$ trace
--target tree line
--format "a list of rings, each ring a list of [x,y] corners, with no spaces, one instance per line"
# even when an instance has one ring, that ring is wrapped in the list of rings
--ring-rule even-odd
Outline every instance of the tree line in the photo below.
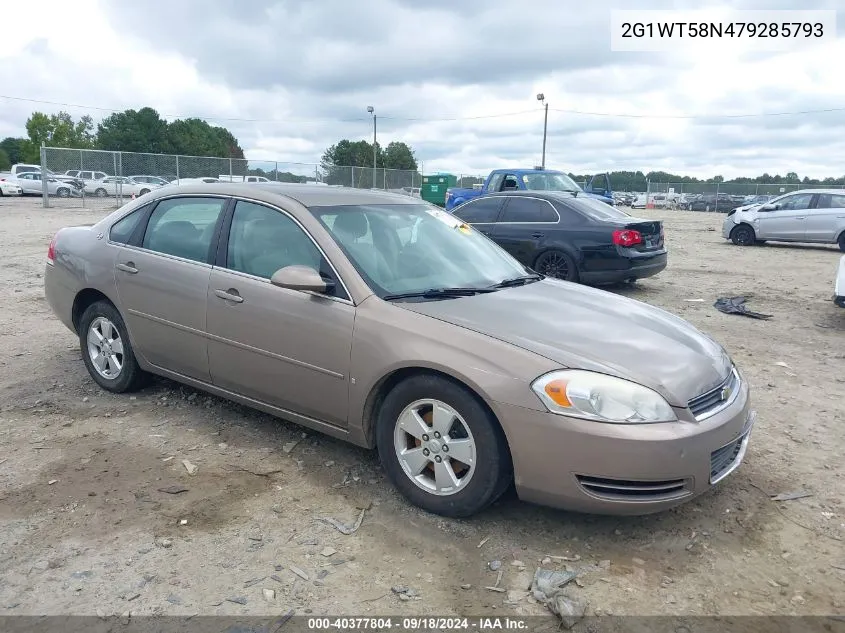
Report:
[[[800,179],[796,172],[789,172],[785,175],[765,173],[756,177],[739,177],[731,179],[726,179],[720,174],[706,180],[662,171],[652,171],[644,173],[640,171],[615,171],[609,173],[612,189],[616,191],[623,191],[646,192],[649,183],[694,184],[716,183],[733,184],[775,184],[820,186],[829,185],[845,185],[845,176],[837,178],[830,177],[822,179],[805,177]],[[577,175],[569,172],[569,176],[578,182],[588,182],[593,175]]]
[[[39,163],[42,142],[48,147],[61,147],[75,149],[95,149],[115,151],[244,159],[244,152],[235,136],[226,128],[211,125],[202,119],[194,118],[178,119],[168,123],[154,108],[146,107],[137,110],[128,110],[111,114],[95,126],[91,116],[85,115],[75,121],[68,112],[61,111],[54,115],[36,111],[25,121],[26,137],[8,137],[0,141],[0,169],[8,169],[12,163]]]

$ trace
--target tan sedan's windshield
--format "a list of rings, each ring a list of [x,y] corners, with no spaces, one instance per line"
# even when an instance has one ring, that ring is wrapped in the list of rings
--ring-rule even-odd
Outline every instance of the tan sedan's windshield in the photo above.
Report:
[[[450,214],[432,205],[399,205],[312,207],[311,211],[327,228],[373,291],[380,296],[445,288],[485,287],[529,273],[527,269],[494,243]]]

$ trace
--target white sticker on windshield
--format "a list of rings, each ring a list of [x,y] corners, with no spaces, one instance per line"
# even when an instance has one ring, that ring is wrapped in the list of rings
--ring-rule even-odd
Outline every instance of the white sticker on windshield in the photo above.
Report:
[[[426,209],[426,212],[445,223],[452,228],[459,228],[463,223],[461,220],[450,214],[438,209]]]

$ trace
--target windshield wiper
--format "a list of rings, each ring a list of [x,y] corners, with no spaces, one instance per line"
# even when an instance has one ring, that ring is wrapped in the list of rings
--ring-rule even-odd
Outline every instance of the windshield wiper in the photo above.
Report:
[[[538,281],[544,278],[544,276],[539,274],[530,274],[503,280],[489,288],[504,288],[524,285],[531,282]]]
[[[454,287],[450,288],[433,288],[421,291],[385,295],[383,299],[388,301],[397,299],[412,298],[443,298],[469,296],[481,293],[486,293],[493,292],[498,288],[490,287]]]

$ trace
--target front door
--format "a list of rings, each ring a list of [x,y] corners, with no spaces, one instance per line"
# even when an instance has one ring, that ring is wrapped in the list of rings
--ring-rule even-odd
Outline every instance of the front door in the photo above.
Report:
[[[775,203],[776,208],[768,211],[758,210],[757,215],[757,235],[758,239],[772,240],[799,241],[803,240],[805,235],[807,214],[813,198],[813,193],[797,193],[782,198]]]
[[[507,199],[505,196],[483,196],[465,203],[456,208],[452,212],[453,215],[486,235],[491,236],[501,209],[503,201]]]
[[[125,320],[137,352],[153,365],[205,382],[210,382],[205,334],[207,289],[211,270],[210,260],[227,198],[199,197],[171,197],[159,202],[152,211],[143,233],[121,248],[116,259],[115,279]]]
[[[228,234],[222,237],[219,254],[208,285],[208,355],[213,383],[220,387],[268,404],[341,427],[347,425],[350,356],[355,315],[355,309],[340,281],[313,240],[290,215],[278,209],[246,201],[237,201]],[[335,291],[327,296],[273,286],[269,281],[277,270],[292,265],[311,266],[336,283]]]

